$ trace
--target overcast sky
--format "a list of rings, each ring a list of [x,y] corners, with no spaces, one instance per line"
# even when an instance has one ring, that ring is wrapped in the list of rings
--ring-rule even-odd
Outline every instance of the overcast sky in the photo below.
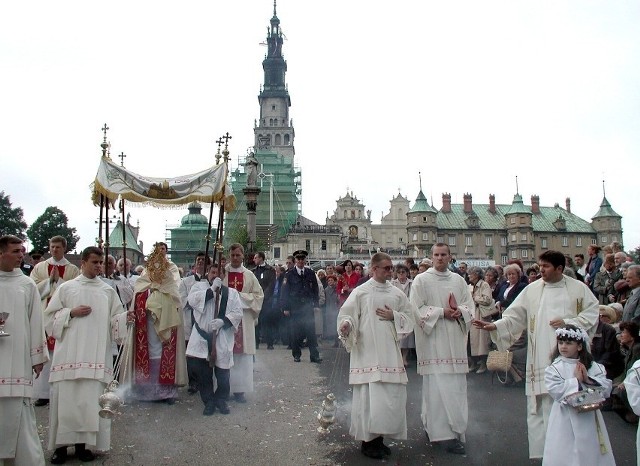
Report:
[[[439,210],[443,191],[451,193],[453,203],[461,203],[464,193],[472,193],[474,202],[486,204],[492,192],[497,203],[510,204],[516,191],[516,175],[526,205],[534,193],[546,207],[571,197],[572,212],[588,220],[599,210],[605,179],[606,196],[623,221],[625,249],[640,247],[640,222],[635,191],[640,165],[640,1],[547,1],[540,2],[502,1],[278,1],[277,11],[286,40],[283,49],[288,65],[287,81],[292,103],[290,114],[295,126],[296,162],[302,170],[302,214],[321,224],[349,188],[371,211],[376,224],[398,190],[413,202],[419,190],[419,170],[425,195]],[[145,175],[172,177],[199,171],[214,163],[215,140],[227,131],[231,134],[230,149],[234,165],[253,143],[253,121],[260,116],[257,97],[262,81],[263,40],[273,12],[272,0],[212,1],[100,1],[3,2],[0,11],[0,186],[31,223],[51,204],[64,210],[81,237],[78,249],[91,245],[97,233],[98,210],[91,205],[89,188],[99,164],[102,124],[108,123],[112,157],[124,151],[126,168]],[[165,225],[176,225],[187,210],[130,209],[134,222],[139,219],[146,248],[165,237]]]

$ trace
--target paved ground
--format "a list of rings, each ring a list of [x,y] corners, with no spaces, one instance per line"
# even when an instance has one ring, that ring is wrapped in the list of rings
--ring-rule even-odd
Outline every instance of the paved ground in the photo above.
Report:
[[[355,465],[374,464],[413,465],[539,465],[540,461],[529,461],[527,449],[524,388],[503,388],[488,374],[468,375],[468,392],[470,409],[466,457],[453,456],[427,444],[420,420],[420,399],[421,381],[415,372],[415,364],[409,369],[408,412],[409,439],[391,444],[392,456],[385,460],[372,460],[361,455],[358,444],[348,434],[351,393],[347,382],[348,354],[342,349],[334,349],[327,346],[321,351],[325,361],[319,366],[308,362],[308,352],[303,352],[303,362],[294,363],[288,350],[278,345],[274,351],[258,350],[255,368],[255,392],[247,395],[248,403],[240,405],[230,402],[231,415],[202,416],[203,407],[198,395],[190,395],[183,389],[176,404],[172,406],[156,403],[133,403],[122,408],[122,414],[112,423],[112,450],[94,463],[108,465],[234,465],[241,464],[264,465]],[[616,414],[608,412],[604,414],[618,465],[635,465],[635,427],[624,423]],[[337,419],[329,434],[322,435],[317,432],[318,423],[316,417],[323,399],[331,391],[338,397]],[[45,446],[48,433],[48,407],[36,408],[42,438]],[[82,464],[73,457],[66,464]]]

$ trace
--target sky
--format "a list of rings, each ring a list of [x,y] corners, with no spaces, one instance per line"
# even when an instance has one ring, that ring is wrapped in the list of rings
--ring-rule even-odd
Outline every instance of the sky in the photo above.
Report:
[[[614,210],[623,217],[625,250],[640,247],[640,219],[633,193],[640,166],[640,1],[422,1],[396,0],[308,1],[278,0],[277,13],[286,39],[283,48],[295,135],[296,163],[302,171],[302,214],[321,225],[348,189],[371,210],[374,224],[389,211],[389,201],[399,193],[414,202],[420,188],[439,210],[443,191],[451,194],[453,203],[462,203],[464,193],[472,194],[474,203],[487,203],[492,193],[499,204],[510,204],[517,189],[528,206],[535,193],[543,206],[564,205],[569,196],[573,213],[588,220],[599,210],[604,190]],[[212,1],[38,1],[2,3],[0,14],[0,187],[31,224],[51,204],[63,210],[80,236],[78,250],[95,243],[98,211],[90,201],[90,188],[101,157],[102,127],[107,122],[112,158],[124,151],[127,169],[147,176],[172,177],[197,172],[215,163],[216,139],[229,131],[232,168],[254,143],[253,124],[259,116],[258,95],[263,79],[264,42],[273,9],[272,0]],[[128,207],[134,224],[139,220],[146,251],[187,213],[185,209],[161,210],[148,207]]]

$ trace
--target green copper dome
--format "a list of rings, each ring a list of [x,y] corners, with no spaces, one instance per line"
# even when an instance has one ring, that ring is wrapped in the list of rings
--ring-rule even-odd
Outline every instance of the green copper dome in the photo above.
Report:
[[[197,202],[192,202],[188,207],[189,213],[181,219],[181,226],[198,225],[208,225],[208,220],[206,216],[201,214],[202,206]]]

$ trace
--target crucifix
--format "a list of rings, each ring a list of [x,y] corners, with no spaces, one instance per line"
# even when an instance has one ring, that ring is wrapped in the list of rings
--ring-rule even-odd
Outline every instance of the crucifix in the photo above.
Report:
[[[228,132],[223,136],[222,135],[221,139],[225,139],[225,149],[229,148],[228,147],[228,143],[229,139],[232,139],[232,135],[231,137]]]
[[[100,129],[103,131],[104,137],[104,141],[106,144],[107,140],[107,132],[109,129],[109,128],[106,123],[105,123],[103,127]]]
[[[120,152],[122,153],[117,156],[120,158],[121,158],[121,166],[124,167],[124,159],[126,156],[127,155],[123,153],[125,152]]]
[[[221,153],[220,150],[221,146],[223,143],[222,137],[215,141],[215,142],[218,146],[217,152],[215,156],[216,161],[216,165],[218,165],[221,157]]]

